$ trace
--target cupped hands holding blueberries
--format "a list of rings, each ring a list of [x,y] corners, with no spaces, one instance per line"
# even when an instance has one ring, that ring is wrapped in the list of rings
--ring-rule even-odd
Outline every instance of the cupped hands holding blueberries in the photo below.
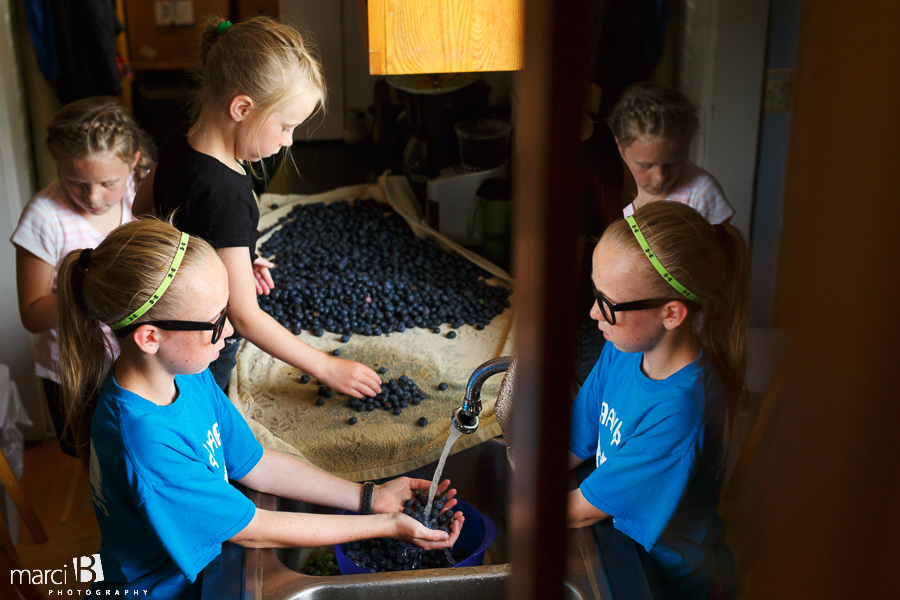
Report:
[[[416,546],[425,550],[438,550],[452,547],[458,538],[465,520],[464,515],[460,512],[451,513],[451,509],[457,504],[455,489],[449,489],[451,481],[445,480],[437,487],[436,498],[442,496],[446,499],[433,519],[417,519],[413,514],[418,514],[409,509],[424,493],[426,500],[430,481],[401,477],[376,487],[373,494],[372,513],[387,513],[396,525],[395,534],[381,537],[390,537]]]

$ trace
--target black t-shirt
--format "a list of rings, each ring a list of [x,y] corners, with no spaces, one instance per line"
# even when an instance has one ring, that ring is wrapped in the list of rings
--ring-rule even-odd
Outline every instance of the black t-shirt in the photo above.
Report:
[[[154,209],[157,215],[164,219],[177,209],[173,221],[177,228],[191,235],[196,235],[208,241],[215,249],[247,246],[252,262],[257,256],[255,250],[258,237],[259,210],[253,189],[253,181],[251,175],[237,173],[213,157],[194,150],[183,135],[175,135],[165,146],[160,153],[153,184]]]

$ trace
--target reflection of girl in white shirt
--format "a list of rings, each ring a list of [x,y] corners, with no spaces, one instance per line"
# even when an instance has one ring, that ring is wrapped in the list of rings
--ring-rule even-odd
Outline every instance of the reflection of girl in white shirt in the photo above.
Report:
[[[714,177],[687,159],[688,147],[697,127],[696,107],[678,90],[649,83],[639,83],[629,87],[615,107],[609,119],[610,127],[615,135],[617,146],[637,189],[633,202],[624,209],[624,216],[629,216],[646,203],[659,200],[678,201],[694,208],[713,224],[726,223],[735,212],[728,202],[721,187]]]
[[[714,177],[691,161],[685,161],[679,180],[674,188],[662,199],[684,203],[694,208],[699,212],[712,224],[726,224],[734,214],[734,210],[728,202],[720,185]],[[637,199],[623,209],[624,216],[633,215],[635,210],[643,204]],[[651,201],[658,198],[651,198],[646,201]]]

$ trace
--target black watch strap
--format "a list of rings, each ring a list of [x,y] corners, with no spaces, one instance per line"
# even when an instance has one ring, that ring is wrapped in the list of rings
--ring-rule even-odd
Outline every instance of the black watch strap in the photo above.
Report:
[[[375,484],[374,482],[363,482],[362,500],[361,504],[360,515],[367,515],[372,514],[372,503]]]

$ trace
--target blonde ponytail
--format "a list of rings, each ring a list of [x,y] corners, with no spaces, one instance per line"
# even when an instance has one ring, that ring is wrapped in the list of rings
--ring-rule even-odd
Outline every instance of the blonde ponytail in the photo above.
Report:
[[[326,83],[318,54],[310,42],[309,35],[303,35],[293,27],[266,16],[256,16],[229,26],[223,33],[220,29],[221,19],[210,17],[206,19],[200,50],[202,70],[196,74],[198,89],[192,102],[192,111],[195,121],[191,133],[203,126],[202,119],[208,118],[207,109],[214,115],[225,115],[232,99],[239,94],[247,94],[255,104],[259,126],[273,113],[284,108],[301,94],[313,94],[317,101],[317,108],[324,111],[326,100]]]
[[[82,460],[86,460],[90,435],[90,424],[99,394],[111,368],[114,354],[101,324],[111,324],[122,320],[145,302],[158,287],[172,262],[182,233],[168,223],[148,218],[129,223],[114,230],[93,250],[77,250],[68,254],[61,263],[58,277],[59,343],[60,373],[67,416],[67,428],[72,428],[76,448]],[[191,237],[180,268],[165,294],[138,321],[178,319],[181,306],[190,301],[185,292],[186,282],[210,261],[218,260],[214,250],[199,237]]]
[[[730,225],[711,225],[695,209],[678,202],[665,201],[646,204],[635,212],[634,218],[653,252],[672,277],[701,298],[702,306],[694,318],[701,346],[709,353],[731,395],[743,388],[746,368],[746,333],[749,308],[749,264],[746,246],[740,232]],[[650,297],[670,297],[678,295],[646,258],[638,242],[624,220],[618,220],[602,236],[621,250],[636,255],[637,272]]]

